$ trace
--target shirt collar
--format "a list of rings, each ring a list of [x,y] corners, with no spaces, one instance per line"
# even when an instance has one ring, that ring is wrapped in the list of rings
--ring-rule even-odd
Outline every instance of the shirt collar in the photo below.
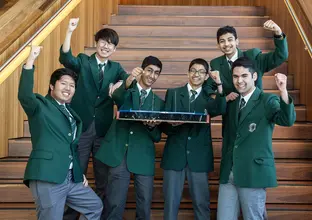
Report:
[[[251,92],[244,97],[241,95],[240,97],[240,101],[243,97],[247,105],[248,100],[250,99],[256,88],[257,87],[255,87],[252,92]]]
[[[102,62],[98,59],[96,55],[95,56],[95,57],[97,61],[98,66],[100,64],[104,64],[106,67],[106,63],[107,65],[108,60],[106,60],[103,62]]]
[[[189,94],[190,95],[192,95],[191,90],[194,90],[188,82],[187,86]],[[196,96],[199,95],[200,91],[201,93],[202,87],[200,87],[194,91],[198,92],[197,93]]]
[[[228,60],[229,62],[229,60],[233,62],[235,62],[238,58],[238,49],[236,49],[236,52],[230,60],[226,55],[227,62]]]
[[[139,90],[140,95],[141,93],[142,88],[143,89],[137,81],[137,86]],[[146,98],[151,90],[151,87],[145,90],[147,93],[146,94]]]

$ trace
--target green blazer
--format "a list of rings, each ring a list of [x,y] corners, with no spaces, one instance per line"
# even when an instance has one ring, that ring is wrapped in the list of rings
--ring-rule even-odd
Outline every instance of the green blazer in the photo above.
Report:
[[[18,98],[24,110],[28,117],[31,136],[32,149],[26,168],[24,179],[24,183],[29,187],[29,180],[37,180],[60,184],[63,183],[68,173],[70,163],[72,158],[73,164],[74,183],[83,181],[83,175],[76,150],[78,141],[82,130],[82,123],[78,115],[67,105],[67,108],[76,120],[77,130],[74,142],[71,132],[71,126],[68,118],[62,111],[57,102],[49,95],[43,96],[33,93],[34,77],[34,69],[29,70],[23,69],[21,76],[18,93]]]
[[[274,52],[265,53],[263,54],[261,50],[257,48],[251,49],[244,52],[238,49],[238,57],[246,56],[250,59],[255,61],[256,69],[258,75],[258,79],[256,82],[256,86],[262,90],[262,79],[264,72],[267,72],[277,67],[287,60],[288,56],[288,48],[286,36],[282,40],[274,38],[275,48]],[[220,72],[220,76],[223,83],[223,90],[226,95],[232,92],[237,92],[233,84],[232,74],[232,70],[230,68],[225,55],[213,59],[210,63],[212,70],[217,70]],[[218,88],[214,81],[210,78],[204,83],[205,92],[212,93]]]
[[[162,131],[168,135],[164,149],[161,167],[166,170],[174,170],[179,171],[183,169],[188,165],[191,171],[196,172],[209,172],[213,170],[213,154],[211,132],[211,128],[210,124],[196,124],[186,123],[175,127],[165,123],[161,125]],[[189,93],[186,84],[185,86],[173,89],[168,89],[166,94],[165,107],[165,111],[189,112],[190,110],[203,114],[206,108],[211,117],[225,113],[226,107],[226,102],[225,97],[218,96],[214,99],[206,95],[202,90],[194,102],[194,106],[189,108]]]
[[[79,77],[75,94],[71,102],[71,106],[81,118],[83,122],[83,130],[85,132],[94,119],[95,125],[97,135],[101,137],[105,135],[111,124],[113,119],[113,100],[108,96],[109,88],[109,84],[118,82],[120,80],[127,80],[128,75],[118,62],[109,61],[105,67],[104,76],[101,87],[98,82],[99,76],[99,70],[95,54],[88,56],[85,54],[81,53],[75,58],[70,51],[64,54],[61,47],[59,61],[66,67],[76,72]]]
[[[154,175],[155,165],[155,149],[154,142],[159,142],[161,138],[161,133],[158,127],[150,129],[142,122],[134,121],[126,121],[114,119],[110,128],[101,144],[101,146],[96,155],[96,158],[111,167],[115,167],[120,165],[126,154],[126,162],[129,171],[136,174],[147,175]],[[128,90],[125,89],[125,83],[115,91],[112,96],[119,109],[128,110],[130,109],[135,110],[139,110],[140,94],[137,86],[134,82]],[[143,103],[141,110],[152,110],[159,111],[163,110],[164,102],[156,95],[151,90]]]
[[[238,121],[238,109],[240,98],[237,98],[235,101],[228,103],[227,115],[224,118],[224,128],[221,165],[220,170],[220,184],[227,184],[231,169],[233,170],[234,178],[234,184],[239,187],[252,188],[258,188],[273,187],[277,186],[276,172],[274,160],[274,155],[272,149],[272,135],[275,123],[282,126],[291,126],[295,122],[296,116],[292,99],[290,97],[290,104],[287,104],[274,94],[264,93],[257,87],[247,103],[246,107],[242,109],[240,118]]]

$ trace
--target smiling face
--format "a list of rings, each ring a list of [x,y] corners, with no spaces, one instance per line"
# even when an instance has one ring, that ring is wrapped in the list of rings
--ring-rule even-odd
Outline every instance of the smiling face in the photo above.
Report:
[[[147,89],[151,87],[156,81],[158,78],[160,74],[161,69],[157,66],[153,65],[148,65],[148,66],[144,68],[142,75],[141,75],[139,83],[143,89]]]
[[[193,64],[190,68],[188,72],[188,77],[190,86],[195,90],[200,87],[201,87],[205,80],[207,80],[209,75],[208,74],[204,66],[200,64]]]
[[[243,96],[245,96],[252,92],[255,87],[255,82],[257,79],[257,73],[255,72],[252,74],[249,69],[241,66],[238,66],[233,69],[233,76],[232,74],[233,79],[233,83],[237,91]]]
[[[231,33],[227,33],[225,34],[220,36],[218,42],[218,46],[221,51],[230,59],[233,57],[237,50],[237,47],[239,43],[239,40],[234,38],[236,37]]]
[[[61,104],[68,103],[70,102],[75,92],[75,82],[73,78],[71,76],[67,75],[63,75],[60,79],[56,81],[54,87],[51,83],[50,86],[50,95]]]
[[[96,43],[96,55],[99,60],[104,61],[108,59],[116,50],[116,46],[112,43],[105,41],[107,40],[99,39]]]

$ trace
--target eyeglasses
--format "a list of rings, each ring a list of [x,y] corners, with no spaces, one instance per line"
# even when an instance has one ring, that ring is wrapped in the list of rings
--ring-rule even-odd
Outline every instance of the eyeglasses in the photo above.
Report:
[[[193,76],[194,75],[197,73],[202,76],[207,74],[206,70],[201,69],[199,70],[193,69],[193,68],[189,70],[189,74],[190,72]]]
[[[104,40],[99,40],[98,43],[101,47],[104,46],[105,46],[110,49],[114,49],[115,47],[116,46],[112,43],[108,42]]]

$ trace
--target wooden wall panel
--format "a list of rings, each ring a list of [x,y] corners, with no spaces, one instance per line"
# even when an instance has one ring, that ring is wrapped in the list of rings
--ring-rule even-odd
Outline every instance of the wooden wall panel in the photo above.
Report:
[[[224,5],[231,6],[235,5],[244,6],[251,6],[254,4],[254,0],[120,0],[120,4],[123,5],[201,5],[220,6],[226,6]]]
[[[83,0],[65,20],[42,42],[43,49],[36,62],[35,80],[34,91],[43,95],[47,94],[50,76],[53,71],[61,66],[58,60],[59,56],[59,49],[65,37],[69,19],[73,17],[79,17],[80,19],[78,28],[75,31],[72,37],[72,46],[73,54],[77,54],[84,51],[85,46],[91,47],[94,46],[94,35],[98,29],[102,28],[102,24],[106,22],[108,17],[112,14],[114,6],[110,0],[111,6],[104,5],[101,0]],[[22,137],[23,135],[23,122],[26,118],[26,117],[17,99],[17,95],[21,65],[0,85],[0,98],[1,102],[0,109],[0,157],[4,157],[8,155],[8,139]],[[38,20],[33,24],[31,28],[22,35],[7,49],[10,50],[16,50],[30,37],[32,30],[40,27],[40,23],[47,18],[51,17],[58,8],[66,2],[66,0],[57,0],[51,8]],[[10,53],[6,51],[0,56],[0,60],[4,61],[9,58]],[[119,1],[114,1],[115,3]]]

